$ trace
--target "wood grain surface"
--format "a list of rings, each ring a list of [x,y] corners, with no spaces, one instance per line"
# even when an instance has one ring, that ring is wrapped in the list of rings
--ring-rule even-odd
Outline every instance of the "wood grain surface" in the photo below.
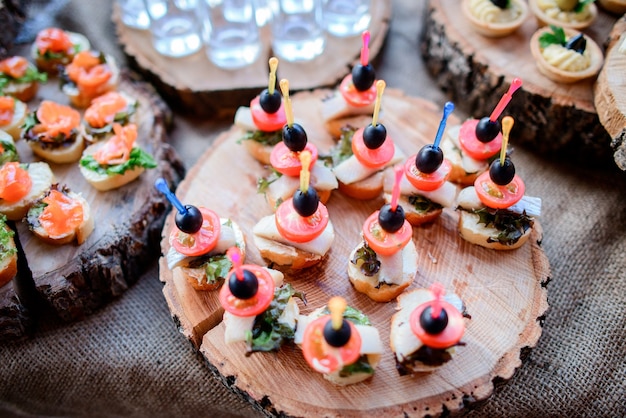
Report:
[[[163,292],[178,328],[204,356],[210,369],[230,387],[269,413],[302,416],[362,416],[366,414],[383,414],[387,416],[424,416],[459,410],[466,403],[486,398],[492,393],[494,378],[510,378],[521,363],[520,350],[535,345],[541,333],[540,321],[548,305],[545,285],[549,278],[549,263],[540,246],[542,231],[538,221],[529,242],[516,251],[496,252],[470,244],[460,238],[457,229],[458,216],[452,208],[446,208],[442,216],[432,224],[414,229],[414,238],[418,251],[418,272],[411,288],[426,287],[438,280],[463,299],[472,318],[463,340],[467,345],[458,349],[454,359],[433,373],[402,377],[398,375],[391,350],[386,351],[372,380],[339,389],[308,367],[297,347],[287,345],[277,353],[256,353],[246,358],[244,344],[225,345],[221,309],[215,292],[196,291],[178,274],[167,269],[164,257],[160,262],[160,277],[165,284]],[[251,230],[254,224],[271,210],[263,195],[256,193],[256,179],[267,174],[267,170],[246,153],[238,140],[244,132],[234,127],[222,135],[190,171],[176,193],[184,203],[209,207],[223,217],[229,217],[243,228],[247,243],[247,263],[266,264],[253,244]],[[348,254],[360,241],[359,232],[365,218],[384,203],[381,198],[367,202],[350,199],[335,191],[327,205],[337,235],[328,256],[321,264],[296,274],[288,273],[285,279],[297,289],[306,292],[307,306],[300,305],[301,313],[306,314],[326,303],[332,295],[342,295],[356,308],[365,312],[380,332],[384,345],[388,346],[390,317],[395,311],[396,303],[376,303],[353,289],[347,277]],[[423,145],[433,141],[441,116],[441,109],[422,99],[406,96],[398,90],[387,89],[383,98],[383,122],[394,141],[407,155],[414,154]],[[326,152],[335,142],[324,130],[320,114],[322,100],[329,91],[300,92],[293,97],[294,113],[320,151]],[[167,237],[173,225],[173,213],[166,220],[163,236]],[[161,248],[165,255],[169,245],[165,238]],[[453,114],[448,124],[459,123]]]

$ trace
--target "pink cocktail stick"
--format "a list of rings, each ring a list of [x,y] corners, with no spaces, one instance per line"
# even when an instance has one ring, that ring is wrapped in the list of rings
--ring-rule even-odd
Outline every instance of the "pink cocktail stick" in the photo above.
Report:
[[[241,254],[240,250],[236,247],[232,247],[227,250],[227,256],[233,264],[233,269],[235,273],[238,280],[243,280],[244,276],[243,271],[241,267],[242,263]]]
[[[519,78],[514,78],[508,90],[502,97],[497,105],[491,114],[489,120],[494,123],[500,116],[510,101],[514,92],[520,88],[522,84],[522,80]]]
[[[363,45],[361,49],[360,60],[361,64],[364,66],[368,65],[369,61],[369,50],[370,32],[366,30],[362,34],[362,41]]]
[[[397,207],[400,193],[400,182],[404,173],[404,169],[402,165],[399,165],[394,168],[395,175],[393,188],[392,191],[392,196],[390,204],[391,209],[395,212]]]

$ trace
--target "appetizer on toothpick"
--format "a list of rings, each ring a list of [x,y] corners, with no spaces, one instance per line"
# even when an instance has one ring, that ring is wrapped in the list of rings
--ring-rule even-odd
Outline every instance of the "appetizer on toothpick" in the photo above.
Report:
[[[302,125],[294,122],[293,109],[289,93],[289,82],[283,78],[280,82],[280,87],[283,94],[284,107],[287,121],[282,130],[282,141],[275,145],[270,154],[270,162],[273,172],[269,177],[258,179],[258,192],[264,193],[272,209],[276,208],[283,202],[293,196],[301,182],[299,177],[302,168],[302,164],[299,157],[304,150],[310,154],[310,182],[319,194],[320,202],[325,203],[329,199],[332,191],[338,187],[337,181],[331,170],[318,160],[318,151],[316,146],[308,141],[306,132]]]
[[[464,318],[469,316],[465,314],[462,301],[455,295],[444,295],[444,287],[439,283],[435,283],[428,289],[418,289],[403,293],[398,298],[398,311],[392,316],[390,330],[390,345],[396,361],[396,367],[400,375],[405,375],[417,372],[430,372],[451,360],[457,346],[465,345],[461,341],[466,327]]]
[[[36,67],[25,58],[20,56],[14,56],[0,60],[0,93],[13,97],[23,102],[27,102],[34,98],[38,90],[40,82],[44,84],[47,80],[47,74],[38,72]]]
[[[310,152],[304,150],[299,156],[302,167],[300,174],[300,187],[293,196],[280,204],[274,214],[261,218],[253,228],[253,235],[255,243],[263,257],[278,265],[298,269],[309,267],[320,262],[327,254],[334,239],[334,231],[326,206],[321,202],[316,190],[309,182],[310,175],[309,170],[312,158]]]
[[[17,273],[17,250],[14,238],[15,233],[7,224],[7,220],[5,216],[0,214],[0,288],[7,284],[14,278]]]
[[[21,136],[22,132],[22,128],[25,122],[28,111],[27,105],[23,102],[11,96],[0,96],[0,130],[11,136],[13,140],[17,141]]]
[[[183,205],[177,197],[170,190],[164,178],[158,178],[155,182],[156,189],[164,194],[176,209],[175,224],[170,233],[169,240],[170,247],[166,255],[167,266],[170,270],[179,269],[181,273],[195,290],[213,290],[219,288],[227,276],[232,267],[231,261],[226,255],[227,249],[235,247],[239,249],[241,260],[245,258],[246,251],[245,238],[243,232],[235,222],[228,218],[221,218],[213,211],[207,208],[190,205]]]
[[[105,191],[118,188],[136,179],[147,169],[158,166],[150,154],[135,145],[137,134],[137,128],[135,124],[125,126],[115,123],[113,127],[114,135],[105,141],[101,141],[87,147],[80,158],[80,172],[91,185],[98,190]]]
[[[502,121],[503,133],[502,147],[499,158],[493,161],[488,172],[483,173],[476,179],[475,184],[462,190],[459,194],[457,202],[457,208],[460,214],[459,221],[459,228],[461,236],[469,242],[488,248],[499,250],[510,250],[518,248],[524,244],[528,239],[534,223],[534,216],[540,216],[541,200],[535,197],[524,196],[525,186],[521,178],[516,174],[514,165],[506,153],[510,131],[513,125],[513,119],[508,115]]]
[[[223,316],[225,328],[224,337],[227,344],[242,342],[246,342],[246,353],[277,351],[285,343],[294,339],[299,315],[299,308],[295,298],[299,298],[306,304],[305,296],[300,292],[295,291],[291,285],[283,282],[284,277],[281,272],[256,265],[242,264],[242,259],[238,249],[232,247],[228,252],[228,257],[232,260],[233,267],[228,274],[228,283],[222,286],[219,295],[220,302],[225,311]]]
[[[360,62],[353,67],[351,73],[345,76],[336,92],[330,97],[325,99],[322,105],[322,118],[329,133],[336,138],[340,137],[342,128],[347,125],[358,126],[363,126],[366,122],[367,117],[372,114],[377,93],[375,84],[376,78],[375,70],[369,62],[369,51],[370,31],[364,31],[362,35],[362,46],[360,56]]]
[[[517,30],[524,22],[529,14],[528,6],[524,0],[463,0],[462,5],[462,11],[473,29],[482,35],[488,37],[496,38],[508,36]]]
[[[460,125],[450,127],[442,141],[441,148],[452,165],[452,170],[449,177],[450,181],[463,185],[471,185],[478,175],[486,171],[492,158],[497,155],[501,147],[502,138],[500,133],[501,125],[498,119],[510,101],[514,92],[522,86],[522,79],[515,78],[490,115],[479,119],[470,118]]]
[[[72,192],[67,186],[61,186],[57,184],[52,184],[45,194],[35,201],[30,208],[25,218],[29,229],[44,242],[55,245],[62,245],[75,241],[79,245],[85,242],[88,236],[93,232],[95,225],[89,204],[79,193]]]
[[[433,144],[423,146],[417,154],[408,158],[404,165],[404,175],[400,181],[400,203],[405,211],[405,217],[411,225],[416,226],[433,221],[440,216],[444,207],[451,207],[456,197],[457,187],[448,181],[451,170],[451,163],[444,157],[444,153],[439,146],[445,127],[447,119],[455,107],[451,102],[447,102],[444,107],[441,121]],[[392,192],[395,183],[390,170],[386,171],[384,181],[384,195],[385,201],[390,202],[393,196]]]
[[[113,57],[97,51],[86,50],[82,51],[75,55],[71,62],[65,67],[61,75],[61,89],[63,93],[67,95],[72,105],[78,108],[85,108],[89,106],[92,100],[101,95],[116,89],[119,82],[120,72]]]
[[[50,188],[51,184],[55,182],[55,176],[46,162],[38,162],[23,164],[16,162],[7,162],[0,167],[0,213],[4,214],[9,220],[17,221],[23,218],[32,204]]]
[[[84,138],[80,123],[81,119],[80,113],[71,107],[48,100],[43,100],[37,110],[29,114],[23,127],[22,135],[36,155],[50,162],[61,164],[75,162],[79,160],[84,149]]]
[[[239,107],[235,115],[234,124],[247,132],[242,139],[244,145],[254,158],[264,164],[270,164],[270,154],[274,146],[282,140],[282,129],[287,121],[281,94],[276,87],[276,73],[279,60],[275,57],[270,57],[269,62],[270,69],[268,87],[252,100],[249,107]]]
[[[336,296],[329,300],[327,306],[319,308],[306,317],[300,315],[295,341],[302,349],[304,357],[313,370],[323,374],[324,378],[337,385],[343,386],[361,382],[373,376],[383,353],[383,347],[378,331],[363,313],[348,306],[344,298]]]
[[[135,115],[139,102],[124,92],[111,91],[94,99],[84,113],[84,128],[86,140],[92,143],[98,141],[107,139],[113,135],[113,123],[124,125],[135,122]]]
[[[76,53],[90,49],[90,43],[84,35],[52,27],[39,31],[31,48],[31,56],[39,70],[43,71],[51,75],[55,75],[61,71],[63,67],[70,63],[76,54]]]
[[[395,179],[391,202],[382,206],[380,210],[376,211],[365,221],[361,233],[363,240],[350,254],[348,264],[348,273],[349,279],[357,291],[364,293],[371,299],[377,302],[388,302],[396,297],[413,282],[417,269],[417,252],[412,238],[413,229],[406,219],[403,207],[398,204],[398,200],[400,192],[400,181],[404,174],[402,167],[398,166],[395,170]]]
[[[376,85],[376,98],[372,122],[364,128],[356,129],[351,136],[345,131],[335,150],[331,150],[331,155],[333,162],[333,172],[337,179],[340,191],[348,196],[362,200],[370,200],[379,196],[383,191],[383,177],[382,172],[385,168],[390,167],[404,159],[404,154],[394,143],[392,139],[387,133],[386,127],[378,121],[382,97],[386,85],[383,80],[377,80]],[[347,147],[344,141],[349,141],[351,153],[346,151]]]
[[[598,13],[594,0],[529,0],[529,7],[536,19],[539,26],[552,25],[560,26],[571,29],[581,30],[590,26],[596,18]]]

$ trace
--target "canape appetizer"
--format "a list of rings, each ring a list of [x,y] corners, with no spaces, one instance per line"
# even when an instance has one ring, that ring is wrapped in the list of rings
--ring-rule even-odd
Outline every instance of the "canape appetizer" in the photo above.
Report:
[[[501,125],[498,119],[510,101],[514,92],[522,86],[522,79],[515,78],[490,115],[479,119],[470,118],[460,125],[453,126],[448,129],[441,143],[441,147],[452,168],[449,181],[463,185],[472,185],[477,176],[487,170],[491,161],[498,153],[501,147],[502,138],[500,133]]]
[[[426,145],[416,154],[408,158],[404,164],[404,175],[400,180],[399,186],[400,194],[399,201],[404,209],[406,219],[411,225],[416,226],[434,221],[441,215],[444,207],[451,207],[456,197],[457,189],[455,185],[448,181],[451,170],[451,163],[444,157],[444,153],[439,146],[445,127],[447,119],[455,107],[451,102],[447,102],[444,107],[442,119],[433,144]],[[392,200],[394,185],[393,176],[389,170],[385,173],[384,184],[384,198],[387,203]]]
[[[534,222],[534,216],[540,216],[541,200],[535,197],[524,196],[525,188],[524,182],[515,172],[515,168],[510,158],[506,154],[509,133],[513,124],[513,119],[508,116],[503,119],[503,140],[500,158],[493,161],[488,172],[483,173],[476,179],[475,184],[462,190],[459,194],[457,202],[457,208],[460,214],[459,221],[459,227],[460,235],[469,242],[488,248],[499,250],[511,250],[521,247],[529,238]]]
[[[31,205],[25,218],[29,228],[37,237],[47,243],[57,245],[67,244],[75,241],[79,245],[85,242],[88,236],[93,232],[95,225],[88,202],[79,194],[71,191],[67,186],[61,186],[55,183],[39,198]]]
[[[596,76],[600,70],[604,61],[602,50],[592,39],[579,32],[555,26],[539,29],[531,38],[530,43],[531,53],[540,72],[553,81],[560,83],[573,83]]]
[[[5,215],[10,220],[21,220],[26,214],[31,205],[50,188],[51,184],[55,182],[55,176],[46,162],[37,162],[26,164],[21,164],[17,162],[7,162],[0,167],[0,213]]]
[[[270,69],[268,87],[252,100],[249,107],[239,107],[235,115],[234,124],[247,132],[242,139],[243,144],[253,157],[263,164],[270,164],[270,155],[274,146],[282,141],[282,130],[287,121],[281,94],[276,87],[276,72],[279,60],[275,57],[270,57],[269,62]]]
[[[11,136],[14,140],[18,140],[21,136],[23,126],[25,122],[28,109],[26,104],[20,100],[10,96],[0,96],[0,130]]]
[[[5,216],[0,214],[0,288],[9,283],[14,278],[17,273],[17,250],[14,239],[15,232],[6,224],[7,220]]]
[[[229,248],[238,248],[242,262],[245,258],[246,251],[245,238],[243,232],[235,222],[228,218],[221,218],[213,211],[204,207],[197,207],[193,205],[183,205],[169,189],[164,179],[159,177],[154,184],[157,189],[164,194],[176,209],[175,222],[169,237],[170,247],[166,256],[168,268],[172,270],[179,268],[182,274],[195,290],[215,290],[221,286],[233,266],[226,253]]]
[[[14,56],[0,60],[0,93],[11,96],[23,102],[27,102],[34,98],[38,90],[40,82],[46,83],[48,74],[37,71],[36,67],[25,58],[20,56]]]
[[[474,29],[479,33],[488,37],[502,37],[507,36],[516,31],[523,23],[529,15],[528,7],[525,1],[521,0],[463,0],[462,7],[462,11]]]
[[[368,217],[363,226],[361,234],[363,239],[350,254],[348,264],[348,275],[350,281],[357,291],[364,293],[371,299],[377,302],[387,302],[395,298],[401,293],[413,282],[417,269],[417,252],[412,237],[413,231],[411,225],[405,218],[403,207],[398,204],[398,199],[400,191],[399,185],[403,172],[402,167],[396,167],[396,177],[391,202],[382,206],[380,210],[376,211]]]
[[[456,295],[450,294],[444,296],[444,288],[440,283],[435,283],[428,289],[417,289],[404,293],[398,297],[398,310],[391,319],[390,334],[390,345],[396,361],[396,367],[400,375],[405,375],[417,372],[429,372],[434,370],[451,360],[456,351],[456,347],[464,345],[461,340],[465,332],[465,317],[467,317],[462,301]]]
[[[242,265],[238,250],[233,248],[227,251],[234,267],[228,274],[228,283],[221,287],[219,299],[224,310],[225,340],[227,344],[246,342],[246,353],[276,351],[285,343],[294,339],[299,313],[299,308],[295,298],[299,298],[306,304],[304,293],[295,291],[291,285],[283,282],[284,277],[282,273],[278,271],[251,264]]]
[[[537,21],[540,26],[549,25],[555,25],[571,29],[581,30],[590,26],[596,18],[598,13],[594,0],[529,0],[529,8],[535,16]]]
[[[345,128],[342,137],[337,145],[339,152],[331,150],[334,165],[332,170],[338,181],[339,191],[351,197],[362,200],[370,200],[380,196],[383,191],[383,180],[382,171],[386,168],[394,165],[404,159],[404,153],[394,144],[393,140],[387,133],[386,127],[378,121],[382,95],[386,84],[383,80],[378,80],[376,84],[376,98],[372,122],[364,128],[356,129],[351,136]],[[350,141],[350,150],[346,151],[348,147],[343,141]]]
[[[130,123],[134,123],[134,118],[139,102],[124,92],[111,91],[100,96],[92,100],[90,106],[85,110],[84,117],[84,128],[86,140],[90,142],[95,142],[106,139],[113,135],[113,124],[118,123],[122,125],[126,125]]]
[[[265,194],[269,204],[274,209],[286,200],[292,197],[300,184],[299,176],[302,166],[299,156],[303,151],[307,151],[311,157],[310,174],[311,184],[316,190],[322,203],[327,202],[333,190],[338,187],[337,180],[331,170],[318,160],[318,151],[316,146],[308,141],[308,137],[302,125],[294,122],[293,111],[289,94],[289,82],[283,79],[280,83],[281,90],[284,96],[284,105],[287,122],[282,129],[282,140],[272,148],[270,155],[272,174],[266,178],[258,179],[258,191]]]
[[[309,151],[303,151],[301,156],[302,166],[300,177],[300,187],[293,196],[280,204],[274,214],[261,218],[253,228],[254,241],[262,256],[278,265],[298,269],[309,267],[320,262],[327,254],[334,239],[334,230],[325,205],[321,202],[316,190],[309,182],[309,169],[311,158]]]
[[[358,383],[372,377],[379,362],[384,349],[377,328],[371,325],[370,320],[362,312],[348,306],[344,298],[335,296],[329,300],[328,305],[317,309],[307,316],[300,316],[296,333],[295,341],[302,349],[304,357],[313,370],[323,374],[324,378],[337,385],[343,386]]]
[[[362,45],[360,57],[360,62],[353,67],[351,73],[344,77],[337,91],[323,101],[322,106],[322,118],[326,126],[327,131],[335,138],[339,138],[341,134],[341,128],[348,124],[359,127],[365,125],[374,108],[377,93],[375,85],[376,75],[374,68],[369,62],[369,45],[370,35],[369,31],[364,31],[362,35]]]
[[[135,145],[137,134],[137,128],[135,124],[125,126],[115,123],[113,127],[114,135],[107,140],[98,142],[87,147],[80,159],[80,172],[91,185],[98,190],[105,191],[118,188],[136,179],[147,169],[156,167],[157,165],[152,156],[145,151]]]
[[[15,162],[19,161],[19,155],[12,137],[8,134],[6,132],[0,131],[0,166],[8,162]]]
[[[39,31],[33,44],[31,50],[31,56],[39,70],[43,71],[51,75],[55,75],[60,72],[60,69],[70,63],[74,57],[76,53],[90,49],[90,43],[84,35],[78,33],[67,31],[57,28],[51,27]]]
[[[74,162],[79,160],[84,148],[84,139],[80,123],[81,117],[78,111],[70,107],[48,100],[43,100],[36,111],[29,113],[23,126],[22,135],[36,155],[48,161],[60,164]]]
[[[120,72],[113,57],[97,51],[86,50],[82,51],[75,55],[71,62],[65,67],[61,75],[62,82],[61,87],[62,91],[67,95],[72,105],[78,108],[85,108],[89,106],[92,100],[101,95],[116,89],[119,82],[119,76]]]

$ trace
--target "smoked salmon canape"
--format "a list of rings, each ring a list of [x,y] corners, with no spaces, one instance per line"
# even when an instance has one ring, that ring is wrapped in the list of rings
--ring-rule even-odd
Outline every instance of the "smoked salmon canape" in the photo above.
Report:
[[[26,221],[30,230],[39,238],[47,243],[57,245],[67,244],[76,241],[80,246],[94,230],[94,219],[91,215],[90,205],[80,194],[72,192],[68,187],[53,183],[44,194],[32,204],[26,216]]]
[[[9,220],[16,221],[22,220],[25,215],[32,204],[50,188],[51,184],[55,182],[55,176],[46,162],[37,162],[25,164],[17,162],[8,162],[0,167],[0,213],[5,215]]]
[[[135,123],[136,119],[136,111],[139,104],[138,100],[123,92],[111,91],[94,99],[86,110],[83,116],[83,123],[86,142],[93,143],[110,138],[114,134],[113,129],[113,124],[118,123],[124,126],[130,123]]]
[[[80,159],[84,146],[84,136],[79,112],[71,107],[48,100],[43,100],[37,110],[29,114],[23,127],[22,135],[36,155],[50,162],[61,164],[75,162]]]
[[[151,155],[135,145],[137,134],[137,127],[134,123],[125,126],[115,123],[113,127],[114,135],[106,141],[101,141],[87,147],[84,151],[80,161],[80,171],[87,181],[97,190],[105,191],[118,188],[136,179],[148,168],[155,168],[157,164]]]
[[[98,51],[89,50],[77,53],[71,62],[66,66],[61,74],[61,88],[64,94],[68,96],[72,105],[78,108],[87,108],[93,99],[117,88],[120,76],[120,72],[114,58]]]
[[[40,71],[44,71],[50,75],[57,75],[61,69],[71,62],[74,57],[78,52],[90,49],[90,41],[83,35],[78,33],[67,31],[53,27],[43,29],[38,33],[34,42],[31,48],[31,57]]]
[[[0,130],[11,136],[14,140],[18,140],[21,136],[22,131],[22,127],[25,122],[28,109],[26,104],[18,99],[10,96],[0,96]]]
[[[25,58],[20,56],[12,56],[0,61],[0,92],[4,95],[11,96],[25,102],[29,101],[34,98],[38,90],[40,82],[44,84],[47,80],[47,73],[39,72],[35,66]]]
[[[17,250],[14,239],[15,232],[6,224],[6,217],[0,214],[0,288],[10,282],[14,278],[17,273]]]

